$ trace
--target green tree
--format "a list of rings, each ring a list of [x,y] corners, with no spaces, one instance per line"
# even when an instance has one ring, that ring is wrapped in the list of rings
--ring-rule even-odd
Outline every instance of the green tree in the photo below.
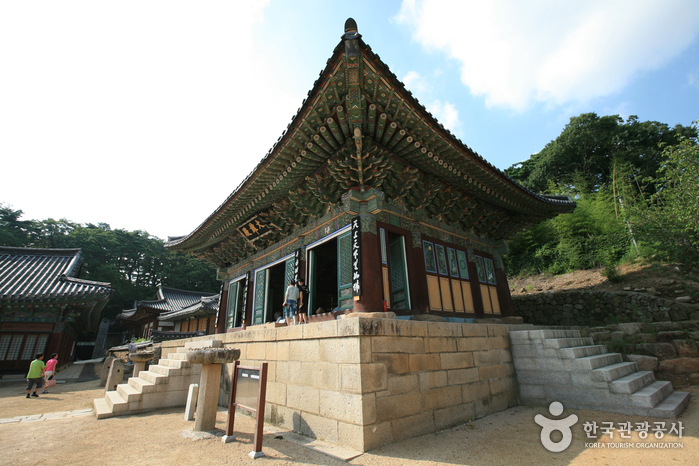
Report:
[[[84,262],[79,276],[84,279],[110,283],[115,292],[103,312],[103,317],[113,317],[123,310],[132,308],[134,301],[153,299],[159,285],[187,290],[215,293],[219,291],[221,285],[215,280],[216,269],[209,264],[191,257],[165,249],[162,240],[143,231],[115,230],[105,223],[79,225],[64,219],[58,220],[24,221],[20,219],[22,212],[0,204],[0,239],[3,245],[21,247],[58,248],[80,248]]]
[[[530,189],[539,192],[546,190],[550,181],[580,193],[596,191],[603,187],[610,187],[613,193],[617,182],[634,187],[634,196],[627,203],[643,192],[649,185],[642,186],[639,180],[655,176],[662,159],[661,144],[674,145],[683,137],[696,136],[696,128],[678,125],[671,129],[667,124],[652,121],[640,122],[636,116],[632,116],[625,122],[617,115],[599,117],[596,113],[586,113],[572,118],[557,138],[549,143],[537,154],[532,155],[530,159],[505,170],[506,174]]]
[[[23,247],[29,242],[29,232],[32,228],[32,222],[20,220],[20,218],[23,214],[23,210],[15,210],[10,206],[0,203],[0,245],[12,247]]]
[[[658,170],[658,176],[652,180],[656,190],[647,203],[638,206],[632,211],[635,222],[635,228],[639,233],[644,243],[663,259],[682,262],[694,266],[699,266],[699,146],[696,137],[686,137],[679,144],[665,148],[663,154],[664,158]]]
[[[520,275],[546,272],[553,274],[564,273],[574,270],[614,264],[629,252],[630,238],[623,220],[617,219],[614,209],[614,198],[605,188],[598,192],[579,196],[576,200],[577,206],[573,213],[555,217],[527,230],[509,242],[510,252],[505,258],[505,264],[509,275]]]

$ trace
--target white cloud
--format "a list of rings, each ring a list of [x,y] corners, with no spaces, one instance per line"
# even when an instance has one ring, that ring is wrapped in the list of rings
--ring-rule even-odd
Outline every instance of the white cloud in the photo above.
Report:
[[[402,80],[403,84],[412,92],[418,96],[426,96],[431,93],[433,88],[429,81],[423,77],[416,71],[410,71]]]
[[[404,0],[396,20],[414,29],[414,39],[430,50],[442,50],[462,63],[461,81],[475,94],[484,96],[488,105],[507,107],[522,111],[534,102],[558,105],[573,101],[582,102],[619,91],[639,72],[660,68],[692,43],[699,34],[699,1],[642,0],[626,1],[590,0],[583,2],[496,0],[486,1]]]
[[[438,100],[434,100],[425,106],[435,117],[442,124],[456,134],[460,134],[460,128],[461,124],[458,111],[454,105],[448,102],[442,102]]]
[[[459,113],[455,105],[447,101],[443,102],[441,100],[433,98],[433,86],[430,84],[430,80],[422,76],[416,71],[409,71],[402,80],[407,89],[411,90],[415,96],[439,122],[458,136],[461,134],[460,127]]]

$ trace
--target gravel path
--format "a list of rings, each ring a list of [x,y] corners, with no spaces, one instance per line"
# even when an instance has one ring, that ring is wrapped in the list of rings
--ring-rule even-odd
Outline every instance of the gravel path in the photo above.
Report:
[[[91,407],[92,399],[103,396],[103,389],[98,387],[99,381],[60,384],[49,394],[36,399],[24,399],[23,384],[0,387],[0,419],[10,419],[19,416],[32,417],[18,422],[0,423],[0,443],[3,464],[23,465],[46,461],[50,464],[107,465],[198,464],[261,464],[272,460],[274,465],[341,465],[347,463],[311,450],[276,434],[265,434],[263,449],[266,459],[253,460],[247,457],[252,448],[253,421],[246,417],[236,418],[236,442],[224,444],[218,439],[191,440],[183,437],[180,432],[193,428],[193,422],[184,421],[182,408],[158,411],[134,416],[112,418],[98,421],[80,411]],[[641,440],[636,432],[631,432],[631,439],[619,439],[619,432],[613,432],[614,438],[598,438],[594,448],[587,446],[583,426],[584,422],[613,422],[615,426],[624,421],[638,422],[659,420],[582,410],[564,411],[563,418],[574,412],[580,420],[573,428],[573,444],[562,453],[551,453],[544,449],[539,440],[541,428],[532,421],[537,413],[552,417],[545,409],[517,407],[444,431],[380,448],[354,458],[348,464],[365,466],[418,465],[493,465],[590,464],[594,465],[619,464],[696,464],[699,453],[699,389],[691,388],[692,398],[687,409],[678,421],[682,421],[684,430],[681,440],[675,435],[666,435],[661,440],[651,439]],[[682,444],[681,449],[618,448],[621,443],[657,442]],[[218,412],[217,427],[224,429],[226,416],[225,412]],[[46,415],[72,412],[77,415]]]

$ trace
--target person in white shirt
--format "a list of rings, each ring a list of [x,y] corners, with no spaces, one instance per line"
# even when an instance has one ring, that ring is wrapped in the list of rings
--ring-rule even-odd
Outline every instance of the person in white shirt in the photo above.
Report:
[[[286,290],[284,303],[285,315],[287,326],[288,326],[292,320],[294,325],[297,323],[296,318],[297,308],[297,304],[299,296],[299,290],[294,281],[295,280],[291,280]]]

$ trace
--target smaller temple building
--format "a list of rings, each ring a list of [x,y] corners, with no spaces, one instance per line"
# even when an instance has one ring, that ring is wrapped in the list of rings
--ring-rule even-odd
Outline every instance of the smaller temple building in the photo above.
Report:
[[[83,261],[79,249],[47,249],[0,247],[0,370],[5,371],[25,370],[38,352],[58,353],[58,360],[62,363],[72,360],[75,354],[75,347],[82,334],[96,331],[99,324],[101,312],[114,292],[109,283],[82,280],[78,278]]]
[[[151,338],[153,332],[197,332],[205,334],[214,333],[215,320],[219,309],[219,294],[182,290],[160,286],[154,300],[147,300],[135,301],[133,309],[123,311],[117,318],[119,325],[131,327],[131,334],[137,338]]]

